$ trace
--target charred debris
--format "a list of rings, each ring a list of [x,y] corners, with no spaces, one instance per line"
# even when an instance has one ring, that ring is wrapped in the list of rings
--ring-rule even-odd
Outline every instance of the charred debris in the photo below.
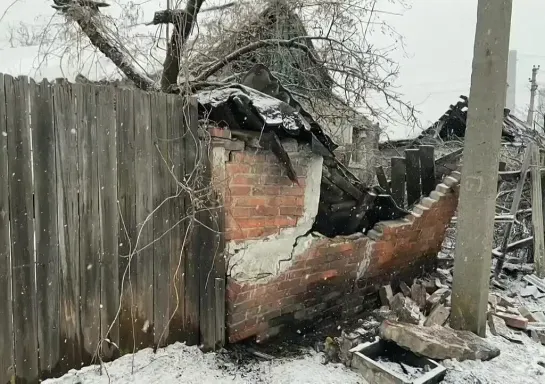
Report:
[[[199,91],[196,94],[199,105],[199,114],[221,128],[229,128],[232,132],[233,137],[244,141],[251,146],[257,146],[272,151],[287,172],[288,177],[296,184],[297,175],[288,154],[282,146],[282,139],[291,138],[308,145],[313,153],[323,157],[323,166],[319,209],[313,230],[330,237],[368,231],[379,221],[397,219],[409,213],[398,206],[391,196],[379,186],[370,187],[361,182],[336,156],[334,152],[337,146],[314,119],[290,93],[280,83],[263,64],[257,64],[244,76],[241,82]],[[265,77],[267,81],[258,81]]]

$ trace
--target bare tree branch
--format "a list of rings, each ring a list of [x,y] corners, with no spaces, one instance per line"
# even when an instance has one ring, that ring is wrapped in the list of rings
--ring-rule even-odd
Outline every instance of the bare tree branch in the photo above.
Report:
[[[86,5],[81,5],[77,2],[72,2],[69,0],[54,0],[55,3],[54,8],[62,12],[69,19],[74,21],[79,25],[83,32],[89,39],[93,45],[97,48],[107,57],[139,88],[145,90],[150,90],[154,88],[154,82],[146,76],[138,72],[134,66],[127,60],[124,54],[101,33],[97,24],[93,18],[98,12],[98,6],[89,7]],[[89,2],[81,2],[85,4]]]
[[[214,63],[195,78],[195,81],[203,81],[216,73],[229,63],[239,58],[243,55],[261,48],[269,46],[276,46],[291,47],[299,49],[307,53],[309,57],[314,64],[323,64],[322,60],[315,56],[311,49],[306,45],[298,42],[295,40],[301,40],[298,38],[296,39],[286,40],[274,39],[262,40],[251,43],[235,51]]]
[[[192,31],[204,0],[189,0],[186,6],[185,10],[166,10],[155,13],[154,18],[151,24],[155,25],[168,23],[174,26],[170,41],[167,47],[167,51],[163,66],[163,73],[161,79],[161,87],[162,91],[166,92],[177,84],[177,80],[180,69],[180,63],[181,51]]]

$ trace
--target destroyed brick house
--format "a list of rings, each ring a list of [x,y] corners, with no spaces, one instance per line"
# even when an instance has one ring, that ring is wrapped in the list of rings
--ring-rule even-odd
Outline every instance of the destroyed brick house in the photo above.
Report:
[[[454,105],[434,124],[415,139],[379,143],[378,126],[346,104],[332,90],[332,81],[325,69],[309,61],[306,55],[288,48],[274,47],[245,53],[194,89],[199,108],[200,126],[209,132],[213,167],[213,184],[223,206],[225,229],[225,258],[227,269],[227,335],[231,342],[252,338],[267,339],[293,323],[302,328],[319,320],[355,314],[376,303],[378,287],[385,283],[411,282],[414,278],[434,268],[446,231],[456,210],[460,162],[467,110],[467,97]],[[199,51],[208,57],[217,57],[245,46],[250,37],[289,39],[306,34],[302,20],[280,1],[257,10],[251,20],[216,36],[209,36],[190,61],[189,70],[199,65]],[[399,203],[389,193],[389,185],[377,185],[376,166],[382,164],[388,176],[390,158],[403,155],[403,150],[433,144],[435,151],[433,185],[410,204]],[[505,142],[518,142],[534,135],[520,120],[506,112],[503,137]],[[315,53],[312,42],[304,41],[310,51]],[[266,79],[266,88],[256,78]]]
[[[264,339],[277,334],[290,323],[309,324],[318,320],[357,313],[376,302],[377,287],[382,283],[404,279],[408,281],[432,267],[443,240],[444,231],[457,205],[456,174],[445,184],[441,183],[408,211],[394,202],[393,198],[380,187],[374,187],[376,154],[378,150],[378,131],[376,126],[334,96],[326,73],[313,65],[307,70],[302,56],[273,54],[243,57],[233,65],[244,66],[235,70],[247,73],[240,78],[229,78],[229,67],[216,80],[228,79],[234,82],[219,86],[215,82],[196,91],[201,116],[211,135],[214,184],[224,204],[227,275],[227,333],[231,342],[254,337]],[[284,39],[291,36],[278,25],[295,29],[294,33],[301,35],[302,23],[292,14],[266,8],[258,17],[267,19],[274,28],[263,26],[263,22],[252,23],[213,45],[234,44],[228,48],[233,51],[244,44],[244,33],[254,34],[280,30]],[[266,92],[250,80],[263,75],[282,91],[287,83],[301,85],[299,92]],[[321,92],[313,93],[303,91],[313,81],[319,81]]]

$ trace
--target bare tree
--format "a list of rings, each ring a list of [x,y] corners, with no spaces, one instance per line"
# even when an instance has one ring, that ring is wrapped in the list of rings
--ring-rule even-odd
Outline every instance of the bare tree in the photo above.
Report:
[[[65,34],[80,44],[89,43],[106,57],[139,89],[170,92],[184,88],[196,89],[212,82],[237,79],[251,64],[264,58],[292,56],[306,65],[291,65],[290,72],[302,71],[307,78],[315,73],[316,82],[301,82],[297,76],[287,76],[284,70],[276,70],[275,74],[294,95],[307,95],[331,89],[353,108],[362,108],[376,118],[390,121],[400,118],[415,123],[415,110],[394,90],[399,68],[390,57],[393,50],[403,48],[403,38],[381,18],[386,12],[380,9],[383,4],[395,2],[406,6],[405,0],[242,0],[237,1],[197,0],[175,1],[171,9],[156,10],[152,21],[143,26],[137,4],[130,2],[124,5],[90,0],[52,0],[52,5],[65,20],[64,28],[78,33]],[[274,31],[280,24],[269,24],[273,16],[265,11],[266,7],[279,10],[280,15],[294,15],[304,27],[286,31]],[[393,45],[381,49],[371,43],[378,34],[390,36]],[[109,5],[121,6],[121,15],[117,18],[108,15]],[[166,25],[172,26],[169,40],[163,38]]]

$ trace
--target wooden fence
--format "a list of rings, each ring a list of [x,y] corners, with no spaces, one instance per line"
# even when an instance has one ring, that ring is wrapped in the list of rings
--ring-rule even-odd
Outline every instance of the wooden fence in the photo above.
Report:
[[[434,156],[434,147],[430,145],[422,145],[417,148],[405,150],[405,157],[392,157],[390,168],[390,180],[388,180],[382,167],[378,165],[376,172],[379,185],[389,193],[400,207],[404,208],[413,206],[416,203],[424,196],[428,196],[435,188],[442,175],[436,172],[436,165]]]
[[[225,268],[219,255],[223,251],[221,214],[210,197],[210,166],[207,146],[199,139],[196,101],[176,96],[60,82],[49,84],[0,74],[0,384],[14,380],[30,383],[91,363],[98,356],[108,360],[141,348],[161,346],[176,341],[185,341],[212,349],[223,344]]]

